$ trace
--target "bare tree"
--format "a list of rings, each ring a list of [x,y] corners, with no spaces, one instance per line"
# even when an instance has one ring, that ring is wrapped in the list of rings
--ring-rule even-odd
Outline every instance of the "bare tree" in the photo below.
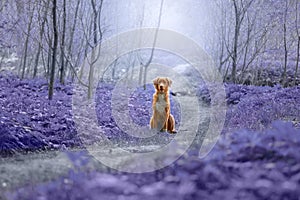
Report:
[[[287,16],[289,8],[288,0],[287,2],[286,0],[285,5],[284,17],[283,26],[283,33],[284,49],[284,67],[282,75],[282,85],[286,86],[285,85],[286,83],[286,79],[287,73],[286,75],[287,69],[288,54],[287,39]]]
[[[26,65],[27,65],[28,50],[28,46],[30,35],[30,31],[31,33],[33,19],[35,7],[35,2],[33,2],[29,1],[28,6],[28,13],[29,17],[27,27],[27,31],[25,35],[26,38],[25,39],[24,49],[22,67],[22,71],[21,78],[24,78],[25,74]]]
[[[295,86],[296,84],[298,70],[299,66],[300,52],[300,33],[299,29],[300,29],[298,20],[300,15],[298,11],[299,7],[299,1],[296,1],[295,10],[296,11],[295,24],[297,40],[297,47],[296,62],[295,66],[294,81],[293,85]]]
[[[41,53],[41,57],[43,62],[44,70],[44,76],[48,79],[46,80],[51,80],[49,79],[51,72],[52,59],[53,55],[52,53],[53,51],[53,44],[54,36],[53,31],[54,33],[53,24],[53,5],[51,5],[50,2],[53,4],[53,0],[49,0],[49,17],[47,17],[46,16],[44,26],[45,24],[45,30],[42,38],[43,38],[41,45],[42,50]],[[56,30],[57,32],[59,31],[57,30]],[[51,22],[52,20],[52,24]]]
[[[43,7],[42,5],[40,10],[42,10],[41,12],[43,12],[43,16],[41,17],[40,18],[41,13],[39,12],[39,19],[38,21],[40,22],[39,27],[40,25],[39,36],[38,46],[37,53],[35,59],[34,65],[33,78],[36,77],[38,71],[38,67],[40,56],[42,49],[42,44],[44,35],[45,27],[46,20],[49,8],[50,0],[48,0],[44,2],[44,6]],[[43,5],[43,2],[42,3]]]
[[[225,9],[224,1],[221,0],[220,2],[215,2],[218,4],[216,4],[220,11],[220,17],[219,22],[220,20],[220,26],[217,28],[221,29],[216,31],[220,31],[220,34],[218,35],[220,43],[219,44],[218,53],[217,51],[218,57],[218,63],[219,67],[218,68],[221,73],[224,64],[227,63],[230,58],[230,56],[228,55],[226,55],[225,48],[225,44],[226,42],[228,43],[230,42],[226,41],[226,33],[227,23],[227,18],[228,12],[226,8]]]
[[[249,67],[257,58],[259,54],[263,53],[265,46],[266,48],[268,29],[270,27],[267,27],[263,25],[260,25],[257,29],[256,26],[259,22],[258,22],[256,17],[260,14],[257,13],[261,10],[257,10],[250,18],[248,14],[246,14],[247,21],[246,38],[243,45],[242,50],[244,52],[242,65],[241,72],[241,77],[243,77],[245,72]]]
[[[265,17],[262,2],[253,0],[231,0],[228,2],[221,0],[215,2],[220,12],[219,24],[216,30],[219,40],[217,48],[218,49],[216,58],[219,64],[219,71],[223,73],[224,81],[230,81],[236,83],[244,83],[244,79],[248,74],[250,66],[255,66],[258,61],[260,56],[264,53],[268,40],[268,34],[271,27],[269,20]]]
[[[143,72],[142,59],[141,54],[141,50],[138,50],[137,54],[137,58],[139,62],[140,66],[141,65],[139,69],[140,69],[139,72],[139,84],[142,84]],[[145,3],[143,3],[142,6],[141,13],[142,13],[140,17],[139,24],[139,28],[142,28],[143,26],[145,15]],[[139,44],[141,47],[142,40],[141,42],[142,38],[142,35],[140,35],[139,40]]]
[[[240,37],[240,33],[243,21],[248,10],[254,1],[255,0],[248,0],[248,2],[246,2],[243,0],[232,0],[233,5],[234,9],[235,25],[234,29],[234,33],[233,44],[232,53],[230,53],[232,60],[232,64],[231,79],[235,84],[236,80],[237,65],[238,59],[238,48]]]
[[[118,63],[119,58],[116,58],[116,60],[114,62],[112,70],[112,80],[116,79],[115,78],[116,72],[116,70]],[[117,17],[118,16],[115,16],[115,20],[116,32],[119,33],[119,21]],[[116,43],[116,54],[117,54],[119,47],[119,42],[117,38]],[[119,9],[118,8],[118,3],[116,3],[116,7],[117,13]]]
[[[141,67],[145,68],[144,69],[144,78],[143,76],[144,84],[144,89],[146,89],[147,73],[148,68],[152,61],[154,53],[157,40],[158,32],[160,28],[161,21],[163,10],[164,0],[161,0],[160,8],[158,18],[157,26],[154,37],[153,41],[153,45],[151,51],[149,59],[144,63],[141,61]]]
[[[77,0],[76,6],[75,9],[74,20],[70,31],[70,35],[69,44],[67,49],[68,57],[72,58],[73,56],[73,48],[74,36],[77,23],[79,10],[80,6],[81,0]],[[69,62],[67,58],[66,60],[66,64],[65,65],[68,70],[68,68]],[[76,55],[79,60],[80,56],[78,55]],[[77,67],[75,66],[74,66],[75,68]]]
[[[103,0],[100,0],[100,4],[98,7],[95,0],[91,0],[92,10],[92,36],[92,43],[89,44],[92,49],[91,58],[90,60],[88,59],[90,70],[89,68],[88,83],[89,81],[88,88],[88,98],[89,100],[92,96],[92,90],[94,86],[94,70],[95,64],[99,58],[100,54],[100,45],[98,49],[97,46],[98,42],[102,40],[102,36],[101,23],[100,18],[101,20],[101,13],[103,4]],[[99,37],[98,39],[98,35],[99,33]]]
[[[66,28],[67,13],[66,10],[66,0],[63,0],[63,24],[61,42],[61,47],[60,64],[60,81],[63,85],[64,84],[65,68],[65,61],[64,57],[65,47]]]
[[[52,60],[50,78],[49,86],[49,90],[48,97],[50,101],[53,97],[54,86],[55,72],[56,61],[58,42],[58,38],[57,21],[57,2],[56,0],[52,0],[52,13],[53,31],[53,41],[52,56]]]

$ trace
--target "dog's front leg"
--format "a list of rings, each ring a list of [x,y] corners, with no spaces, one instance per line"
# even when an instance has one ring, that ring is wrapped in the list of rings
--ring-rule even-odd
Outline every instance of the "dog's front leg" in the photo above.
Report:
[[[166,131],[168,127],[168,122],[170,114],[170,110],[168,106],[165,108],[165,116],[163,130]]]
[[[164,123],[163,129],[161,130],[166,131],[167,131],[168,123],[168,117],[166,117],[166,119]]]
[[[156,129],[158,128],[158,124],[157,113],[156,108],[157,96],[155,93],[153,96],[152,107],[153,113],[150,121],[150,125],[151,129]]]
[[[153,115],[151,119],[151,128],[153,129],[157,129],[158,128],[158,124],[157,113],[154,109],[153,114]]]

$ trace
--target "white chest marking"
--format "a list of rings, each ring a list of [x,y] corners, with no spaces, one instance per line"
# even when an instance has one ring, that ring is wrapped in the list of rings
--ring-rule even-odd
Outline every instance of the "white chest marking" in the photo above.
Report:
[[[161,113],[165,112],[165,109],[167,105],[167,103],[165,99],[165,95],[163,94],[158,94],[158,98],[156,104],[156,110]]]

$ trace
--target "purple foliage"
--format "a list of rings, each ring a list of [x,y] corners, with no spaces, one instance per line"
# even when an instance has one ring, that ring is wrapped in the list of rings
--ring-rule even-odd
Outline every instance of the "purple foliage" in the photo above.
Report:
[[[55,89],[55,99],[51,101],[47,100],[48,88],[47,82],[43,79],[27,80],[21,80],[12,75],[0,75],[0,82],[1,87],[0,92],[0,132],[1,136],[0,145],[0,151],[2,155],[16,151],[56,148],[64,146],[70,147],[76,145],[80,145],[80,141],[76,134],[75,124],[72,119],[71,108],[71,96],[72,92],[70,86],[65,86],[56,84]]]
[[[45,149],[78,146],[82,145],[76,131],[75,124],[72,118],[72,107],[71,102],[72,88],[68,85],[62,85],[56,82],[54,98],[51,102],[47,99],[48,91],[48,85],[45,79],[21,80],[12,75],[0,75],[0,82],[1,87],[0,94],[0,129],[1,138],[0,145],[2,155],[10,154],[16,151]],[[117,125],[112,115],[111,104],[111,93],[114,88],[114,85],[104,84],[97,88],[96,107],[99,123],[105,131],[106,136],[114,142],[118,144],[124,142],[129,145],[131,144],[135,145],[139,144],[163,142],[164,144],[174,137],[168,134],[159,134],[152,138],[145,139],[132,137],[120,129]],[[142,126],[148,126],[152,112],[149,108],[151,109],[151,98],[154,91],[152,86],[148,86],[146,91],[139,87],[132,95],[129,102],[129,107],[130,115],[134,122]],[[171,97],[172,112],[174,115],[177,123],[177,127],[179,126],[180,110],[178,103]],[[90,137],[91,142],[96,142],[97,138]]]
[[[227,95],[227,100],[228,104],[238,104],[229,106],[226,119],[226,127],[224,132],[229,132],[233,130],[244,128],[255,130],[263,129],[269,126],[273,121],[278,120],[282,120],[289,121],[293,122],[295,126],[299,126],[300,118],[300,87],[283,88],[279,86],[273,87],[241,86],[243,85],[226,85]]]
[[[278,121],[273,123],[272,128],[262,132],[251,132],[244,130],[222,137],[213,150],[205,159],[201,160],[191,151],[175,163],[168,167],[156,172],[141,174],[135,174],[119,173],[105,174],[96,172],[90,173],[77,172],[71,171],[69,175],[56,181],[35,187],[25,188],[20,189],[9,195],[10,199],[16,199],[20,200],[24,199],[59,199],[63,200],[78,199],[156,199],[232,199],[297,199],[300,194],[299,188],[300,186],[300,157],[298,153],[300,150],[300,130],[294,128],[291,123],[286,123]]]
[[[13,153],[14,151],[29,150],[51,148],[59,148],[63,145],[68,147],[80,145],[80,140],[76,133],[74,121],[72,120],[71,103],[72,88],[67,85],[61,85],[57,83],[55,87],[55,98],[52,102],[47,99],[47,82],[43,79],[25,80],[21,80],[11,75],[1,75],[0,80],[1,89],[0,92],[0,113],[1,139],[0,145],[2,154]],[[300,119],[300,91],[299,87],[288,88],[274,87],[261,87],[229,84],[225,85],[227,102],[229,106],[224,132],[231,132],[238,129],[245,128],[254,130],[261,129],[268,127],[273,121],[278,119],[292,121],[298,126]],[[97,90],[96,107],[99,123],[105,131],[106,136],[110,138],[116,143],[125,142],[132,145],[150,143],[155,143],[160,141],[164,143],[173,138],[170,134],[160,134],[152,138],[146,139],[136,138],[131,136],[120,130],[113,118],[111,111],[111,93],[114,88],[114,85],[104,84],[99,86]],[[149,121],[152,113],[151,108],[152,95],[154,91],[153,87],[149,85],[145,91],[143,88],[137,88],[130,97],[128,105],[130,116],[135,123],[142,126],[148,126]],[[172,114],[175,116],[177,129],[180,124],[180,108],[178,102],[171,96]],[[205,85],[198,90],[199,98],[205,102],[210,103],[210,93]],[[94,138],[92,142],[98,139]]]
[[[276,120],[292,121],[298,128],[300,124],[300,86],[284,88],[279,85],[273,87],[265,86],[251,86],[232,84],[225,84],[226,100],[228,106],[225,126],[223,133],[231,132],[240,129],[245,128],[253,130],[261,130],[269,127],[272,122]],[[197,94],[202,101],[210,105],[211,99],[210,91],[206,85],[202,85],[198,90]]]
[[[141,174],[86,172],[82,171],[88,168],[90,157],[84,152],[65,152],[75,167],[68,175],[50,183],[18,189],[8,195],[8,199],[69,199],[154,199],[162,198],[167,199],[266,199],[296,199],[300,194],[298,189],[300,185],[300,157],[298,153],[300,149],[300,130],[294,127],[299,123],[300,111],[300,87],[286,88],[278,87],[262,87],[235,85],[225,85],[228,110],[226,125],[224,132],[226,132],[212,151],[205,159],[198,159],[196,151],[190,151],[169,167],[150,173]],[[39,149],[58,148],[63,145],[68,146],[80,145],[72,118],[71,107],[72,88],[67,85],[55,84],[55,97],[51,102],[47,98],[47,82],[41,79],[29,80],[22,80],[10,75],[0,75],[0,140],[1,154],[5,155],[18,151]],[[125,141],[135,144],[145,144],[150,141],[160,142],[163,137],[167,137],[166,143],[172,139],[171,135],[165,135],[159,134],[153,141],[131,137],[119,129],[111,114],[111,94],[114,85],[102,84],[97,88],[96,107],[99,125],[105,128],[107,136],[117,143]],[[146,91],[138,87],[131,95],[128,105],[130,116],[134,122],[145,127],[149,122],[151,114],[151,104],[153,87],[149,86]],[[180,108],[175,99],[171,97],[172,112],[179,123]],[[209,91],[204,87],[198,91],[200,99],[210,101]],[[278,119],[292,121],[288,123],[280,121],[273,122]]]

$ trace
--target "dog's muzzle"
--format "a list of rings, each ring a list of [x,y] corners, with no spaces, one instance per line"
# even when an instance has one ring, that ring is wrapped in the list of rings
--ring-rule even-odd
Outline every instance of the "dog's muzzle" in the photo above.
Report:
[[[164,87],[162,86],[160,86],[159,89],[162,93],[164,91]]]

